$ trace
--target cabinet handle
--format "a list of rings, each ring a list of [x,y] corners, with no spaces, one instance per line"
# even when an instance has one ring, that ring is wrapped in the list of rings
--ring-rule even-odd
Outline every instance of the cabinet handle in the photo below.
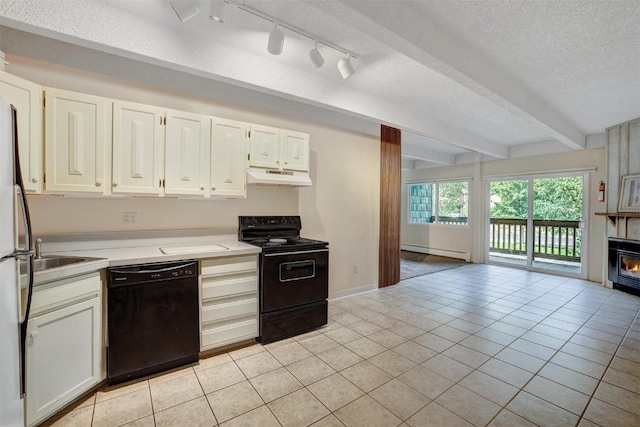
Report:
[[[203,186],[201,186],[200,189],[202,191],[204,191],[205,187]]]
[[[101,187],[102,183],[98,181],[98,182],[95,183],[96,188],[97,187]]]
[[[37,331],[34,331],[30,334],[31,338],[35,338],[34,339],[38,337],[39,335],[39,331],[35,330]]]
[[[216,187],[212,187],[211,190],[214,191],[216,190]]]
[[[38,183],[38,178],[34,177],[31,179],[31,182],[35,184],[36,183]]]
[[[284,164],[287,165],[288,163],[289,162],[285,161]]]
[[[279,160],[276,160],[276,164],[279,164],[280,163]]]
[[[115,188],[118,186],[117,182],[113,182],[112,187]]]

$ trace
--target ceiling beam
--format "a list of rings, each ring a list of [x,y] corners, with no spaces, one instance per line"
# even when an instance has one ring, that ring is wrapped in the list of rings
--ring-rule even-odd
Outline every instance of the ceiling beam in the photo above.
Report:
[[[422,160],[440,164],[443,165],[455,165],[455,155],[436,151],[432,149],[416,144],[408,144],[402,143],[402,158],[409,158],[417,160]]]
[[[350,19],[349,24],[355,26],[361,31],[383,42],[393,49],[438,72],[524,119],[536,122],[548,132],[548,136],[572,149],[585,149],[586,135],[569,120],[495,64],[468,46],[453,33],[442,27],[435,19],[424,13],[422,2],[403,2],[401,8],[394,2],[368,2],[347,0],[339,2],[331,2],[331,11],[337,19]],[[324,8],[327,3],[323,2],[317,6]],[[361,16],[354,18],[354,11]]]

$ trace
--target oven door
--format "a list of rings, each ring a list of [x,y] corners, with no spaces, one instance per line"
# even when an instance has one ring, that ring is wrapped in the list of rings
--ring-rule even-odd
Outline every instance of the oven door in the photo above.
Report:
[[[328,296],[328,249],[318,249],[305,251],[270,253],[262,253],[261,277],[260,312],[267,312],[325,300]]]

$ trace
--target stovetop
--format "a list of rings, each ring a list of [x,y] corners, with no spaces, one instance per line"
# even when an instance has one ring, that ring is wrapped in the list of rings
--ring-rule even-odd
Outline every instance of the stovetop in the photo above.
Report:
[[[316,240],[298,237],[294,237],[290,238],[281,238],[259,239],[244,241],[247,243],[263,248],[263,250],[268,249],[309,249],[325,247],[329,244],[323,241]]]
[[[238,240],[263,248],[263,252],[278,251],[307,250],[324,248],[328,247],[328,242],[300,237],[301,221],[299,216],[239,216]]]

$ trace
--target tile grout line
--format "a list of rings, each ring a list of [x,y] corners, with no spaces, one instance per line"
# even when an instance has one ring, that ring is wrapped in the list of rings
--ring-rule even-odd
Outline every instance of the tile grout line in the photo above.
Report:
[[[603,382],[605,377],[622,346],[622,344],[629,334],[634,324],[640,317],[640,308],[639,308],[633,320],[630,324],[622,339],[618,345],[617,344],[616,350],[610,360],[605,369],[602,376],[591,395],[581,415],[580,420],[582,420],[591,402],[595,399],[595,395],[600,387],[601,383]],[[608,402],[604,402],[613,406],[617,406]],[[618,407],[620,409],[629,412],[626,409]],[[616,294],[612,293],[611,297]]]
[[[550,359],[543,364],[523,386],[519,388],[519,391],[504,405],[501,408],[489,421],[490,424],[503,410],[507,410],[507,407],[524,389],[538,374],[545,366],[549,363]],[[490,357],[490,359],[484,362],[462,378],[456,382],[450,387],[441,393],[435,398],[432,400],[434,401],[449,390],[455,385],[459,385],[469,391],[493,403],[495,403],[483,396],[481,396],[473,391],[468,389],[459,383],[462,381],[489,361],[493,359],[495,355],[494,356],[486,355]],[[541,323],[541,321],[547,318],[565,306],[579,295],[584,292],[587,288],[585,288],[580,292],[555,310],[540,321],[535,323],[535,325],[527,329],[527,332],[531,331],[533,327],[534,327]],[[552,289],[540,295],[533,300],[532,301],[538,300],[543,296],[548,294],[556,289],[564,283],[569,280],[566,280],[559,283]],[[501,317],[501,319],[509,315],[525,306],[527,304],[520,304],[520,308],[514,309],[510,312]],[[565,345],[569,340],[570,338],[574,336],[577,332],[576,330],[569,339],[565,340]],[[518,290],[505,295],[507,296],[512,295],[518,291]],[[455,344],[461,345],[467,348],[470,348],[459,342]],[[553,358],[561,349],[556,349]],[[590,315],[589,319],[594,316],[597,312]],[[564,408],[563,408],[559,408],[570,413],[572,413]],[[523,334],[516,338],[516,339],[520,338],[525,334]],[[487,374],[493,378],[500,380],[491,375]],[[447,324],[455,320],[455,319],[445,323]],[[607,302],[610,299],[611,295],[607,298]],[[606,301],[601,304],[601,308],[606,302]],[[500,319],[495,320],[492,324],[500,320]],[[581,325],[584,326],[588,319]],[[482,328],[481,330],[485,329],[489,326]],[[475,336],[475,334],[470,334],[470,336]],[[536,357],[526,354],[528,353],[523,353],[532,357]],[[459,315],[456,319],[460,319]],[[508,346],[504,346],[504,348],[508,348]],[[456,329],[455,326],[450,326]],[[509,362],[502,362],[510,364]],[[470,350],[478,351],[474,349]],[[578,421],[579,422],[581,418],[579,418]],[[497,300],[502,299],[501,297]],[[442,354],[442,352],[438,354]],[[482,352],[478,352],[482,354]],[[529,340],[524,339],[527,341]],[[453,304],[456,302],[452,303]],[[462,331],[465,332],[467,331]],[[531,342],[533,341],[528,341]],[[495,343],[498,344],[500,343]],[[536,344],[538,343],[533,343]],[[511,365],[514,366],[516,365]]]
[[[586,323],[596,315],[602,308],[605,304],[611,300],[611,298],[616,294],[613,292],[611,292],[605,301],[599,306],[597,311],[596,311],[592,314],[580,325],[580,329],[579,329],[572,333],[572,334],[559,349],[555,350],[555,352],[553,356],[547,360],[545,362],[534,374],[520,389],[507,403],[503,408],[503,410],[508,410],[507,407],[522,391],[527,392],[524,390],[529,383],[537,376],[538,376],[539,372],[543,370],[549,363],[553,363],[550,361],[559,353],[560,353],[562,348],[576,335],[578,335],[578,331],[583,327],[585,327]],[[582,411],[580,415],[576,415],[578,416],[577,424],[579,424],[583,417],[590,404],[594,394],[595,394],[602,381],[607,370],[612,361],[615,356],[615,353],[614,355],[609,362],[602,375],[599,379],[597,379],[598,382],[591,395],[587,403]],[[586,288],[572,298],[545,318],[546,319],[547,318],[559,310],[564,307],[588,289],[589,288]],[[553,402],[549,402],[548,400],[541,398],[540,399],[553,405],[556,406]],[[561,410],[562,409],[570,413],[575,414],[566,409],[558,406]],[[492,418],[489,423],[491,423],[499,413]],[[551,380],[552,381],[557,384],[564,386],[564,385]],[[561,285],[561,283],[565,283],[563,282],[562,282],[556,286],[556,288]],[[542,322],[537,322],[536,326],[541,323]],[[566,386],[565,387],[569,388],[573,390],[573,388]],[[528,330],[528,331],[532,331],[531,330],[533,327]],[[588,361],[590,361],[587,359],[583,359]],[[573,371],[579,373],[581,373],[577,371]],[[549,292],[546,293],[542,295],[545,295]],[[574,357],[578,357],[580,356],[576,356]],[[508,363],[510,362],[506,362],[504,363]],[[585,375],[587,374],[582,374]]]

